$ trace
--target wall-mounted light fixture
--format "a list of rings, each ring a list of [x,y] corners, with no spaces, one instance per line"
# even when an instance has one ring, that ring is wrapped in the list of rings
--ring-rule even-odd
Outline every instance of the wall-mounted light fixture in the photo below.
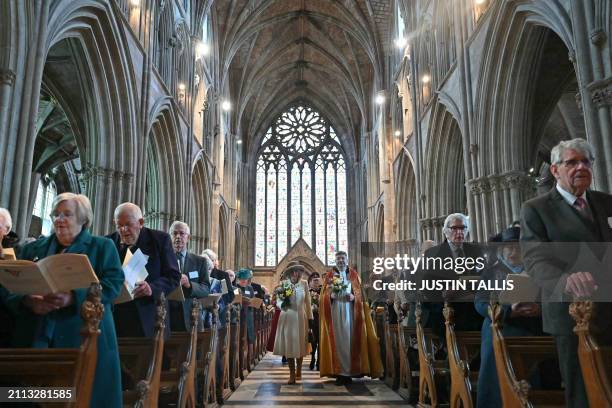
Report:
[[[407,39],[404,37],[397,37],[394,42],[396,47],[400,49],[404,49],[407,43]]]
[[[381,105],[385,103],[385,98],[384,93],[379,93],[374,97],[376,98],[374,100],[376,104]]]
[[[401,136],[401,132],[398,128],[398,130],[395,130],[394,135],[397,137]]]
[[[224,100],[221,105],[222,110],[227,112],[231,110],[231,102],[227,100]]]
[[[196,58],[200,59],[201,58],[210,54],[210,47],[209,45],[201,41],[197,43],[196,48]]]
[[[431,81],[431,77],[427,74],[426,74],[422,76],[422,83],[427,84]]]

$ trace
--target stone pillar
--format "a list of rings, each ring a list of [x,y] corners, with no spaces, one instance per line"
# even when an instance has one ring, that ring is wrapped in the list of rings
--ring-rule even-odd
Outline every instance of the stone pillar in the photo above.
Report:
[[[50,1],[33,2],[27,13],[20,2],[15,2],[17,13],[21,13],[23,18],[23,28],[15,33],[15,49],[9,51],[13,53],[13,57],[5,60],[15,62],[14,66],[0,66],[0,132],[2,139],[0,150],[0,178],[3,182],[0,186],[0,206],[8,208],[11,213],[15,232],[20,236],[27,236],[32,214],[27,212],[30,207],[30,187],[34,148],[36,135],[34,118],[37,118],[43,69],[47,52],[47,30]]]
[[[474,207],[474,214],[470,214],[471,229],[474,233],[472,240],[476,241],[480,241],[484,239],[483,220],[484,213],[482,199],[482,191],[481,179],[475,179],[471,181],[470,190],[473,197]]]
[[[504,230],[504,207],[505,201],[504,197],[503,184],[499,176],[494,175],[489,177],[489,184],[491,188],[492,194],[492,202],[494,215],[494,219],[493,228],[495,233]]]
[[[587,135],[588,139],[594,147],[597,163],[594,173],[594,187],[599,190],[610,192],[612,188],[612,121],[612,63],[610,59],[610,47],[609,43],[612,27],[612,8],[604,6],[607,2],[598,0],[569,1],[571,9],[572,31],[574,36],[575,54],[570,53],[570,58],[574,63],[579,82]]]

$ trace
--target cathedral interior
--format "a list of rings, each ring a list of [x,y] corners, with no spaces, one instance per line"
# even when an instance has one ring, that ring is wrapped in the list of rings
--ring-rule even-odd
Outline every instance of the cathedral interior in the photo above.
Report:
[[[612,4],[606,0],[6,0],[0,2],[0,205],[11,211],[15,233],[24,238],[50,234],[52,226],[49,210],[54,197],[62,192],[84,193],[91,201],[94,213],[91,233],[102,236],[114,231],[113,212],[118,203],[133,202],[143,209],[146,227],[167,231],[174,220],[185,221],[191,228],[190,251],[198,254],[208,247],[217,252],[222,269],[252,268],[255,280],[272,288],[290,257],[300,257],[311,271],[326,272],[338,250],[347,251],[350,264],[359,267],[363,242],[443,242],[444,219],[452,212],[469,216],[470,241],[485,241],[520,218],[521,203],[555,186],[550,172],[552,147],[561,141],[582,137],[592,144],[596,157],[593,186],[602,192],[612,193]]]

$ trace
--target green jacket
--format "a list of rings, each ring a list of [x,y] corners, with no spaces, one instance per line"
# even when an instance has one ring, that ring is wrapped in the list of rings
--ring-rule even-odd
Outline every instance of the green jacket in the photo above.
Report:
[[[111,306],[119,291],[124,280],[124,276],[117,252],[111,240],[101,237],[95,237],[84,229],[64,252],[86,254],[103,288],[101,300],[104,306],[104,315],[100,325],[100,335],[98,339],[98,357],[90,407],[122,407],[121,376],[117,340]],[[81,343],[80,330],[82,326],[82,320],[80,316],[80,308],[86,298],[87,288],[73,290],[75,302],[71,305],[43,316],[36,315],[22,304],[22,295],[12,294],[0,286],[0,299],[15,316],[16,327],[12,337],[12,342],[15,347],[54,348],[78,348]],[[18,253],[18,258],[30,260],[41,259],[56,253],[57,241],[54,234],[24,246]]]

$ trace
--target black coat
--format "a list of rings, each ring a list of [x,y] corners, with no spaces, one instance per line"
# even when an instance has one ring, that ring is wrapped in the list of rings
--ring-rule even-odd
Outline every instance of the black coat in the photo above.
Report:
[[[146,267],[148,274],[146,281],[152,289],[152,296],[137,298],[132,302],[136,307],[144,335],[151,338],[155,332],[156,310],[155,301],[162,292],[167,296],[179,285],[181,276],[176,256],[172,247],[170,237],[167,233],[143,227],[136,243],[130,247],[133,252],[138,248],[149,257]],[[122,263],[126,253],[120,250],[120,234],[116,232],[106,236],[113,241],[119,253]],[[114,313],[116,320],[122,319],[121,313]],[[167,313],[167,327],[169,327],[169,313]]]
[[[427,292],[423,294],[427,300],[422,303],[422,323],[424,327],[431,327],[434,333],[444,339],[445,327],[445,320],[443,314],[443,304],[440,292]],[[462,331],[477,331],[481,329],[482,322],[482,318],[476,310],[472,301],[459,301],[451,304],[455,312],[455,329]],[[453,271],[449,270],[434,268],[423,270],[417,272],[419,279],[456,279],[459,275]],[[424,258],[440,258],[444,259],[453,256],[449,243],[446,241],[441,244],[433,247],[425,252]],[[470,258],[475,259],[480,257],[484,258],[483,252],[479,245],[464,242],[462,247],[466,258]],[[460,275],[463,276],[477,276],[480,272],[475,268],[471,268]]]

